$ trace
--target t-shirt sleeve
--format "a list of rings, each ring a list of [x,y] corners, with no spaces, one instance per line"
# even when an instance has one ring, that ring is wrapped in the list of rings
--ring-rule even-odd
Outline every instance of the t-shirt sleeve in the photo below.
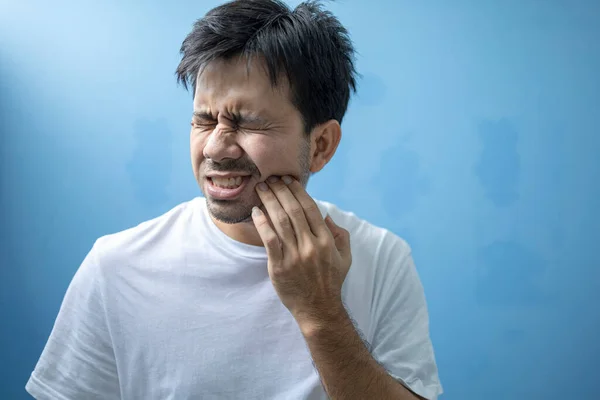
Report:
[[[26,386],[26,390],[37,400],[120,399],[120,393],[116,364],[104,307],[103,294],[104,283],[101,270],[96,257],[98,251],[96,243],[77,271],[67,290],[50,336],[38,362]]]
[[[371,343],[373,356],[388,372],[393,377],[417,394],[429,400],[435,400],[442,392],[429,331],[429,317],[423,287],[415,267],[409,246],[398,237],[388,232],[384,237],[378,252],[378,275],[376,279],[376,293],[373,304],[373,314],[375,328]]]

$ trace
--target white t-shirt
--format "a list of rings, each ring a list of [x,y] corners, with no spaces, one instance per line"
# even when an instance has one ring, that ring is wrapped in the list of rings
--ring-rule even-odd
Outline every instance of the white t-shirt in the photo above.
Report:
[[[25,388],[35,399],[128,399],[204,399],[327,399],[298,325],[279,299],[268,276],[265,248],[236,242],[220,231],[209,217],[204,198],[198,197],[134,228],[98,239],[76,273],[67,291],[48,342]],[[335,222],[350,231],[353,262],[343,286],[343,302],[367,342],[372,355],[389,373],[418,394],[428,399],[435,399],[442,391],[429,335],[428,314],[422,287],[407,244],[389,231],[374,226],[326,202],[317,201],[323,216],[329,213]]]

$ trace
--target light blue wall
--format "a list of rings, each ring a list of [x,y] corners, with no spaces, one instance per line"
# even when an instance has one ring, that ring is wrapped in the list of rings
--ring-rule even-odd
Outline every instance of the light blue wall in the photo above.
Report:
[[[358,66],[364,77],[344,123],[344,139],[333,162],[310,182],[309,191],[315,197],[335,203],[406,238],[412,246],[430,305],[432,335],[447,399],[477,400],[595,398],[600,388],[600,199],[600,1],[417,1],[345,0],[329,6],[350,29],[360,54]],[[137,224],[199,194],[189,163],[188,136],[191,97],[174,83],[179,46],[194,20],[217,3],[213,1],[143,1],[4,1],[0,1],[0,264],[0,399],[26,399],[23,387],[45,343],[66,287],[80,262],[98,236]]]

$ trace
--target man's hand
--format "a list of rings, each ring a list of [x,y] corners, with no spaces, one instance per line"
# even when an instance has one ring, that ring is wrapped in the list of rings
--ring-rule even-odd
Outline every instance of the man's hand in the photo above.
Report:
[[[281,300],[298,322],[302,330],[309,330],[322,324],[334,321],[345,313],[341,297],[342,285],[351,265],[350,237],[348,231],[336,225],[329,216],[323,221],[317,205],[298,181],[284,175],[282,179],[271,177],[264,183],[257,185],[257,190],[269,218],[256,206],[253,211],[253,221],[268,253],[268,273]]]
[[[413,400],[418,398],[388,374],[386,370],[375,361],[363,342],[342,304],[341,288],[352,262],[349,232],[335,225],[329,217],[323,220],[317,205],[298,182],[284,175],[282,179],[268,178],[268,184],[259,184],[257,191],[263,203],[266,214],[258,208],[253,209],[253,221],[264,244],[268,255],[268,272],[279,297],[295,318],[303,334],[329,398],[339,400],[362,398],[375,399],[399,399]]]

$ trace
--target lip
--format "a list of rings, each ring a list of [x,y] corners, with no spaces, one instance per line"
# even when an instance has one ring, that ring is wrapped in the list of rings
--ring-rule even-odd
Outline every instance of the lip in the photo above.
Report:
[[[239,196],[244,190],[248,184],[250,180],[250,175],[237,175],[230,174],[226,175],[213,175],[207,176],[205,180],[206,184],[206,194],[215,199],[220,200],[230,200],[235,198]],[[242,182],[240,186],[234,189],[221,188],[213,184],[211,177],[213,176],[224,177],[235,177],[239,176],[242,177]]]
[[[215,177],[220,178],[229,178],[244,177],[249,176],[248,174],[236,173],[211,173],[206,175],[207,178],[211,178]]]

